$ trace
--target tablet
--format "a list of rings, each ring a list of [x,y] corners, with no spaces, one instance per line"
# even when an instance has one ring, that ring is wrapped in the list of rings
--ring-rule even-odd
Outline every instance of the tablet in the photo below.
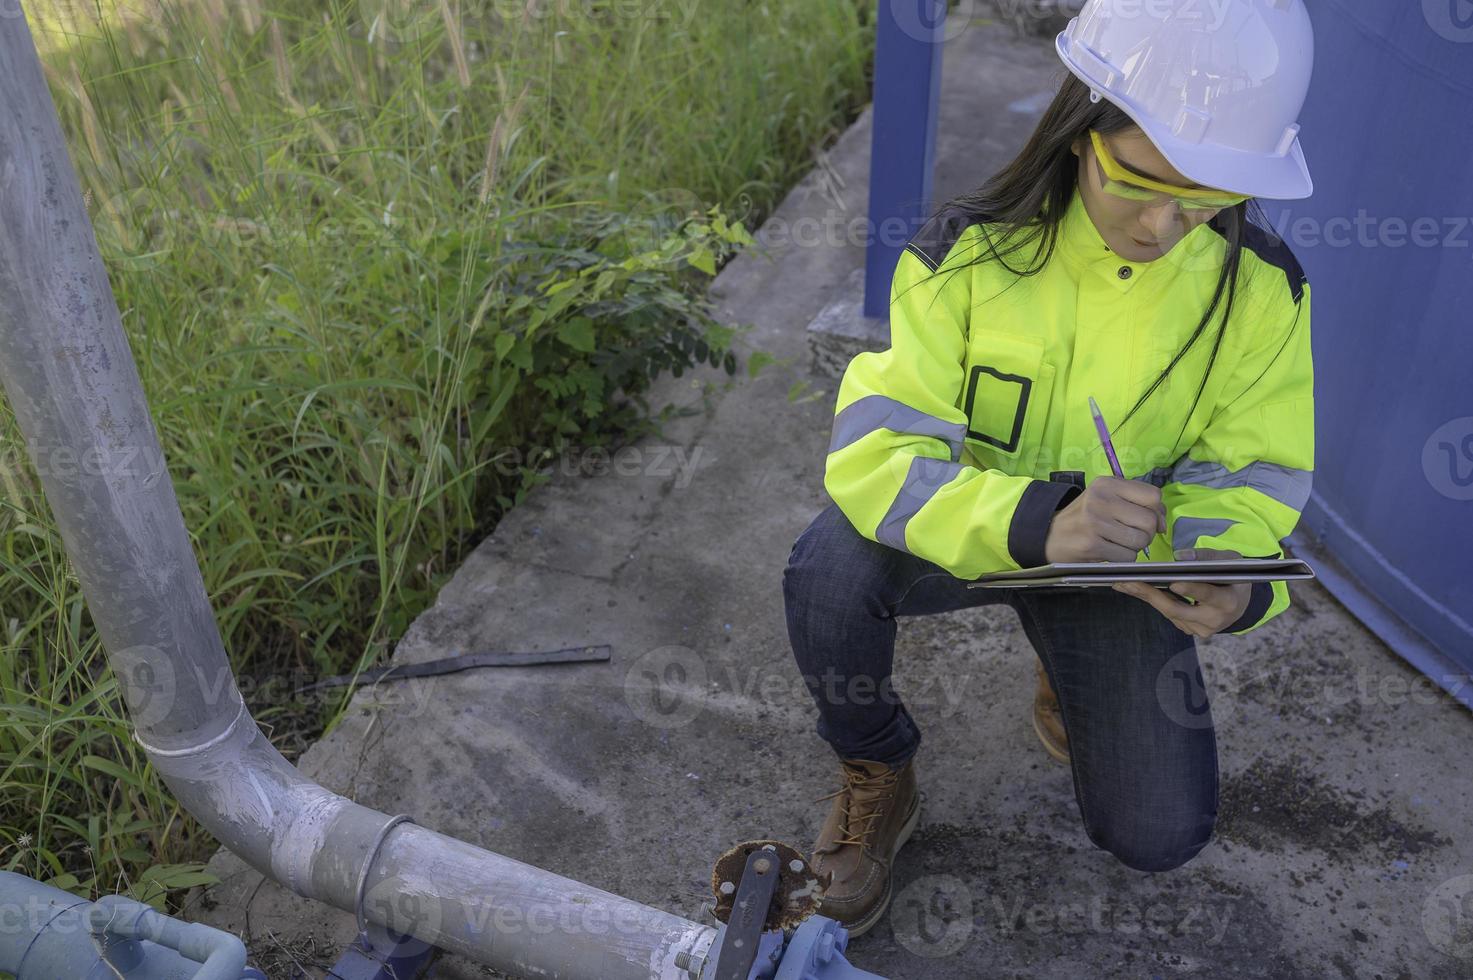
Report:
[[[1304,560],[1295,558],[1271,559],[1240,558],[1176,561],[1096,562],[1057,563],[1031,568],[990,573],[968,582],[968,588],[1015,588],[1061,586],[1104,586],[1119,582],[1145,582],[1165,589],[1173,582],[1190,581],[1226,584],[1240,582],[1303,580],[1316,578],[1314,571]]]

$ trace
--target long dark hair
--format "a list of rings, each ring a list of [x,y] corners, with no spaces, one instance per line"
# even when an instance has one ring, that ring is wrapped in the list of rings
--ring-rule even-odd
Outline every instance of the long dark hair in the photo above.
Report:
[[[1088,85],[1069,73],[1019,155],[980,187],[950,200],[933,213],[928,221],[958,208],[983,224],[984,255],[947,271],[951,272],[994,260],[1019,277],[1036,275],[1048,263],[1058,242],[1059,224],[1077,185],[1078,159],[1071,150],[1072,144],[1093,129],[1107,135],[1137,126],[1125,112],[1105,98],[1092,103]],[[1197,327],[1180,350],[1113,429],[1120,430],[1156,390],[1204,332],[1220,305],[1223,311],[1204,374],[1182,428],[1183,433],[1199,402],[1217,355],[1236,296],[1244,227],[1257,201],[1251,200],[1221,211],[1208,223],[1225,238],[1227,247],[1221,272],[1210,302]],[[1007,259],[1019,251],[1033,260],[1016,269]]]

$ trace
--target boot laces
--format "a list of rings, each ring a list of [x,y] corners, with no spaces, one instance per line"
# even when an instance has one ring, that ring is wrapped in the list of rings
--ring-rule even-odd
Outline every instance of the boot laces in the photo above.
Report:
[[[857,767],[843,765],[845,783],[838,789],[815,800],[821,802],[841,796],[842,821],[838,838],[832,843],[836,846],[857,845],[867,848],[869,838],[875,830],[873,821],[886,813],[885,808],[872,805],[879,797],[892,793],[897,784],[900,770],[889,769],[874,776]],[[862,805],[871,806],[867,811],[859,812]]]

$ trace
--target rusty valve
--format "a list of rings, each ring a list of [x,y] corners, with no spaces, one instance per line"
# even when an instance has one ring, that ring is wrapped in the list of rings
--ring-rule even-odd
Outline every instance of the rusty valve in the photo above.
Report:
[[[749,858],[756,850],[769,850],[779,869],[779,876],[762,930],[792,930],[817,911],[823,895],[823,885],[803,855],[796,849],[780,841],[770,840],[757,840],[742,843],[725,852],[718,861],[713,872],[712,886],[716,901],[712,914],[722,923],[729,923],[737,890]]]

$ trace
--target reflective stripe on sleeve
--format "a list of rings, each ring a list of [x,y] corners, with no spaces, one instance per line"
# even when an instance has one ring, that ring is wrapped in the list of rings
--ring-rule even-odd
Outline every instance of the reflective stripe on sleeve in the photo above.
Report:
[[[873,431],[884,428],[894,432],[932,437],[942,440],[950,450],[952,462],[960,459],[965,429],[964,423],[951,423],[919,411],[894,399],[881,395],[868,395],[853,402],[836,415],[828,452],[832,453],[847,446]]]
[[[1181,517],[1174,522],[1172,534],[1172,549],[1194,548],[1199,537],[1220,535],[1239,521],[1228,519],[1189,517]]]
[[[1255,461],[1239,470],[1230,470],[1219,463],[1200,462],[1184,456],[1173,468],[1172,481],[1218,489],[1248,487],[1256,490],[1298,512],[1302,511],[1310,496],[1313,472],[1262,461]]]
[[[938,490],[956,477],[964,467],[960,463],[928,457],[918,456],[913,458],[905,479],[895,499],[880,522],[875,532],[876,540],[891,547],[910,553],[905,541],[905,530],[909,521],[935,494]]]

